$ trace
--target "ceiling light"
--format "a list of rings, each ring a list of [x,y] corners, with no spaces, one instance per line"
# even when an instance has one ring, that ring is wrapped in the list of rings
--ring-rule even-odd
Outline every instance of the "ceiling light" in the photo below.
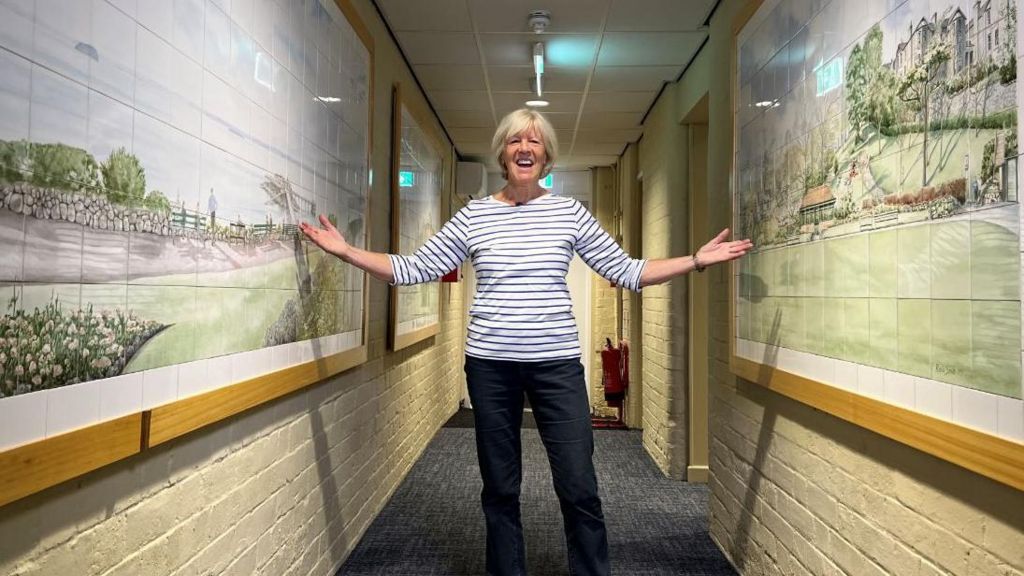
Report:
[[[546,107],[549,105],[549,101],[539,99],[537,100],[530,100],[525,102],[526,105],[530,107]]]
[[[316,101],[327,103],[334,103],[342,101],[339,97],[334,97],[321,96],[313,98]]]
[[[545,10],[538,10],[530,12],[528,19],[528,26],[534,33],[539,34],[544,33],[550,22],[550,12]]]

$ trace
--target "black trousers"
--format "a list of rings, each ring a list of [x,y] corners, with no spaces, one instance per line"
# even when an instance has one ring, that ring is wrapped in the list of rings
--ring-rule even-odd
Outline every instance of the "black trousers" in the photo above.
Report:
[[[488,574],[494,576],[526,575],[525,547],[520,516],[521,450],[520,430],[522,421],[524,391],[529,399],[550,462],[554,486],[563,517],[570,573],[575,576],[607,576],[610,572],[606,531],[592,458],[594,447],[589,405],[583,367],[578,359],[535,362],[518,362],[483,359],[467,356],[465,367],[469,392],[474,412],[478,458],[483,481],[482,504],[487,526],[486,563]]]

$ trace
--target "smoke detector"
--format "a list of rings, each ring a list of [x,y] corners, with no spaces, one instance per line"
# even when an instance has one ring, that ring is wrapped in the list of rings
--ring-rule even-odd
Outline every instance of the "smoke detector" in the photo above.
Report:
[[[550,23],[551,17],[550,12],[546,10],[538,10],[530,12],[528,19],[528,26],[535,34],[540,34],[545,32]]]

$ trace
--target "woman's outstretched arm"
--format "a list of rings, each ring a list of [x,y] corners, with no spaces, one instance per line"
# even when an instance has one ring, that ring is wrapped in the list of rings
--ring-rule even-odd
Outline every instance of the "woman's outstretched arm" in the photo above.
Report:
[[[729,229],[725,229],[709,242],[699,249],[694,255],[664,259],[652,259],[647,261],[640,278],[640,287],[663,283],[677,276],[712,265],[736,259],[746,254],[753,246],[752,242],[748,239],[733,241],[727,241],[729,234]]]
[[[342,260],[359,268],[376,278],[389,283],[394,283],[394,273],[391,261],[387,254],[368,251],[350,245],[332,223],[323,214],[318,217],[322,228],[317,227],[305,222],[300,223],[300,229],[310,240],[325,251],[336,256]]]

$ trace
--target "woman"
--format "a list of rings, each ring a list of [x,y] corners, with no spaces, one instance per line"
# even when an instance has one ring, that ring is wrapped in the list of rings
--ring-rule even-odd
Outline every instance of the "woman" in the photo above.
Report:
[[[673,277],[742,256],[752,247],[748,240],[728,242],[726,229],[692,256],[657,260],[630,259],[577,200],[551,195],[537,183],[550,172],[558,153],[555,133],[548,121],[537,111],[522,109],[505,116],[497,130],[491,146],[508,184],[492,196],[468,203],[412,256],[378,254],[350,246],[324,216],[319,217],[323,229],[302,223],[302,231],[321,248],[391,284],[408,285],[435,280],[470,256],[477,274],[477,292],[470,313],[465,370],[475,418],[478,458],[484,486],[481,497],[487,528],[487,573],[494,575],[526,574],[525,550],[520,519],[521,442],[520,437],[524,392],[528,396],[548,456],[564,522],[571,574],[578,575],[606,575],[610,573],[606,532],[592,459],[593,437],[579,341],[565,277],[574,252],[603,277],[632,290],[667,281]]]

